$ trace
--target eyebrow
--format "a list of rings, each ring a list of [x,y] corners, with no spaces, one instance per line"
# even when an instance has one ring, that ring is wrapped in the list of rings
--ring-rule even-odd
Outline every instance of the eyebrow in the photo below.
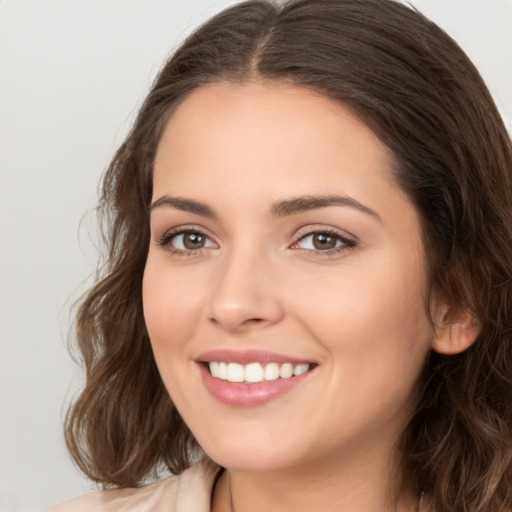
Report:
[[[271,215],[277,217],[287,216],[311,210],[332,206],[342,206],[354,208],[377,219],[382,222],[381,218],[376,211],[349,196],[329,195],[324,196],[306,196],[288,199],[274,203],[271,208]]]
[[[270,207],[270,215],[273,217],[283,217],[301,213],[312,210],[332,206],[339,206],[350,207],[373,217],[382,222],[381,218],[377,212],[353,198],[349,196],[329,195],[324,196],[304,196],[277,201]],[[150,208],[150,212],[160,207],[165,206],[195,214],[204,217],[213,218],[217,217],[215,210],[206,204],[195,200],[181,197],[173,197],[164,195],[153,203]]]
[[[191,213],[201,216],[211,218],[216,218],[216,213],[212,208],[205,204],[194,200],[181,197],[173,197],[166,195],[164,195],[153,203],[150,208],[150,212],[160,207],[165,206]]]

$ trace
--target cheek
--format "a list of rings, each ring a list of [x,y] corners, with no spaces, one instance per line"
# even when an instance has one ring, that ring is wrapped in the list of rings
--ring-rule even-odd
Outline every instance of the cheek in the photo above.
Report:
[[[377,429],[389,422],[406,421],[417,397],[419,380],[431,344],[432,329],[426,316],[421,292],[422,286],[415,272],[393,272],[389,266],[386,272],[369,272],[367,266],[365,272],[360,274],[354,270],[346,275],[343,286],[315,288],[309,289],[308,302],[316,306],[310,308],[305,321],[313,337],[323,346],[330,371],[325,387],[331,397],[336,397],[334,410],[340,411],[340,422],[347,422],[347,428],[358,429],[361,424],[372,424]],[[351,410],[351,415],[345,418],[346,410]]]
[[[301,301],[300,316],[314,338],[320,342],[340,372],[354,376],[364,371],[368,376],[375,375],[370,380],[390,378],[393,373],[403,372],[404,380],[414,380],[420,372],[431,344],[433,333],[425,312],[421,266],[413,261],[409,267],[403,266],[403,258],[378,258],[380,264],[373,267],[366,264],[345,269],[336,276],[313,279],[303,284],[301,293],[297,293],[294,300]]]
[[[170,272],[166,265],[153,260],[149,256],[143,279],[143,308],[145,321],[157,367],[168,392],[177,406],[189,403],[194,403],[194,388],[190,386],[183,386],[183,382],[188,382],[190,378],[190,369],[196,370],[190,357],[190,340],[194,337],[202,310],[197,289],[190,280],[184,279],[174,273]]]
[[[157,264],[148,259],[143,280],[143,308],[146,325],[156,359],[161,369],[160,360],[166,360],[166,366],[177,357],[168,358],[170,355],[175,356],[179,355],[183,348],[186,340],[191,338],[196,327],[202,308],[202,300],[197,287],[189,280],[180,280]]]

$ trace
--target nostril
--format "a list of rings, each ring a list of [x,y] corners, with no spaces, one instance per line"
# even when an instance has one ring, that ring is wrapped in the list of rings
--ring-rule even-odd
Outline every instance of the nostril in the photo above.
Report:
[[[256,325],[261,324],[265,322],[265,320],[261,318],[251,318],[244,321],[240,324],[241,327],[245,326]]]
[[[240,321],[237,319],[217,318],[213,316],[209,318],[209,321],[215,325],[223,328],[228,330],[232,332],[236,332],[243,331],[248,328],[261,326],[265,324],[266,320],[263,318],[254,317],[256,318],[250,318]]]

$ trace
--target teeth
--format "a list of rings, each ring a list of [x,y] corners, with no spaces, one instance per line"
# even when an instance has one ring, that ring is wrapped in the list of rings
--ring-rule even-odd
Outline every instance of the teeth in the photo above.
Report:
[[[285,379],[289,378],[293,376],[293,365],[290,363],[284,363],[280,368],[280,369],[279,373],[281,378]]]
[[[294,367],[293,372],[294,376],[298,376],[303,374],[307,372],[309,369],[309,365],[307,364],[299,364]]]
[[[259,382],[263,381],[264,377],[264,371],[262,365],[258,363],[250,363],[245,368],[244,377],[246,382]]]
[[[265,372],[264,377],[266,381],[268,381],[275,380],[279,378],[279,365],[276,363],[268,363],[265,367]]]
[[[240,364],[234,363],[229,363],[227,366],[227,380],[230,382],[244,382],[244,366]]]
[[[218,378],[225,380],[227,379],[228,372],[227,371],[227,365],[225,362],[221,362],[219,363],[218,364]]]
[[[210,372],[213,377],[219,377],[219,363],[217,362],[210,362],[209,365]]]
[[[300,364],[294,365],[290,363],[279,364],[274,362],[268,363],[263,367],[260,363],[252,363],[245,365],[234,363],[219,362],[213,361],[209,363],[210,374],[214,377],[231,382],[238,382],[255,383],[265,381],[271,381],[279,378],[285,379],[301,375],[310,370],[310,364]]]

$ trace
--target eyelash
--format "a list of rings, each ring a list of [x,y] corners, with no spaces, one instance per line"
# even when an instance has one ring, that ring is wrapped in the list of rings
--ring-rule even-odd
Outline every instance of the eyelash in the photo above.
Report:
[[[299,232],[298,239],[292,244],[292,248],[300,242],[313,235],[326,235],[334,238],[337,242],[341,242],[341,245],[328,250],[306,249],[297,248],[294,250],[301,250],[310,255],[312,254],[316,256],[324,257],[335,256],[339,255],[346,251],[356,247],[357,245],[356,241],[343,235],[337,231],[328,229],[315,229]]]
[[[191,234],[196,234],[204,237],[209,239],[209,237],[203,232],[197,229],[191,228],[183,227],[173,229],[164,233],[157,242],[158,245],[165,248],[174,255],[187,257],[200,255],[204,252],[204,248],[185,250],[172,248],[170,244],[172,240],[180,235]]]
[[[300,250],[309,255],[313,254],[314,256],[326,257],[338,255],[357,246],[357,242],[334,230],[326,229],[314,229],[306,231],[299,232],[296,241],[290,247],[294,250]],[[172,240],[181,235],[190,234],[196,234],[209,239],[208,235],[197,229],[184,227],[170,230],[162,235],[157,242],[158,245],[165,248],[170,251],[172,255],[189,257],[192,256],[197,256],[203,253],[206,248],[193,249],[185,250],[172,248],[171,244]],[[337,242],[341,242],[341,245],[328,250],[310,249],[303,249],[299,247],[294,247],[300,242],[313,235],[325,235],[335,238]]]

